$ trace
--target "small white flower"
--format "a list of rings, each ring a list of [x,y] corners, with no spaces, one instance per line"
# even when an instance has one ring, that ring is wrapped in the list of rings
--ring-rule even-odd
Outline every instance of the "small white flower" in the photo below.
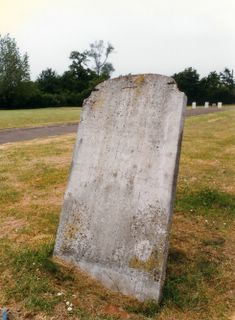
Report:
[[[69,300],[68,302],[67,300],[66,305],[69,306],[70,304]]]
[[[206,223],[208,223],[208,220],[205,220]]]
[[[57,295],[58,296],[62,296],[64,294],[62,292],[58,292]]]
[[[67,311],[71,312],[73,310],[72,307],[68,307],[67,310]]]

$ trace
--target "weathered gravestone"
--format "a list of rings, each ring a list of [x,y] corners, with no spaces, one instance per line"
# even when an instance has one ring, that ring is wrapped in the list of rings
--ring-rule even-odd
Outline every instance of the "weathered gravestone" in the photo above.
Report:
[[[186,99],[183,93],[179,92],[173,79],[161,75],[147,74],[145,75],[127,76],[109,80],[98,85],[84,105],[80,122],[74,151],[71,171],[58,231],[54,254],[57,257],[78,266],[100,281],[107,287],[136,297],[140,300],[149,299],[159,300],[165,275],[168,246],[168,237],[175,191],[183,124],[183,115]]]

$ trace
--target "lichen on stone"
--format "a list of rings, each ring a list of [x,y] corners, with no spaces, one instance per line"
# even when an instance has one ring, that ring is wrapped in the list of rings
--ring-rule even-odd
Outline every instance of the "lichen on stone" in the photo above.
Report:
[[[79,230],[79,229],[78,225],[76,225],[72,223],[70,225],[69,223],[66,227],[65,234],[65,239],[67,240],[71,240],[75,238],[77,233]]]
[[[152,252],[149,258],[145,261],[142,260],[137,257],[136,255],[131,258],[129,262],[129,267],[132,268],[141,270],[151,274],[154,274],[154,272],[159,266],[159,262],[157,250],[156,250]]]
[[[134,81],[135,81],[135,84],[139,86],[143,84],[145,80],[145,76],[142,74],[143,75],[138,75]]]

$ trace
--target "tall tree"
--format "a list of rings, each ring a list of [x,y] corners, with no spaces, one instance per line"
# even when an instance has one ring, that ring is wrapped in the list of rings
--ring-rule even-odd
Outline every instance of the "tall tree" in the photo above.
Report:
[[[99,75],[105,75],[109,77],[114,70],[113,66],[112,64],[107,62],[108,59],[111,53],[113,52],[114,48],[110,43],[105,44],[103,40],[98,40],[100,41],[94,41],[96,42],[90,44],[90,50],[85,51],[85,53],[88,57],[92,59],[93,65],[93,70]]]
[[[71,70],[76,77],[76,78],[80,80],[87,79],[92,72],[87,66],[88,60],[87,53],[85,52],[81,53],[77,51],[72,51],[70,55],[70,58],[72,61],[71,65],[69,66],[70,72]]]
[[[22,83],[30,81],[30,74],[28,58],[28,54],[21,55],[17,46],[15,39],[11,38],[9,34],[5,36],[0,36],[0,93],[1,99],[0,103],[5,107],[12,106],[14,103],[15,97],[20,86],[22,86]]]

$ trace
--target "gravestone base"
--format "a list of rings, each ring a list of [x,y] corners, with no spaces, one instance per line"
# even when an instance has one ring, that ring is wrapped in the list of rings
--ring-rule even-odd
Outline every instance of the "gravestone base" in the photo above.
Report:
[[[134,296],[140,301],[144,301],[146,300],[153,299],[156,301],[160,301],[161,287],[163,283],[156,285],[156,281],[153,280],[134,269],[130,270],[116,269],[109,267],[92,263],[88,263],[85,261],[79,261],[79,263],[72,257],[60,256],[60,262],[61,260],[71,265],[74,265],[78,267],[82,270],[88,273],[92,278],[97,280],[103,284],[107,288],[117,292],[120,292],[125,295]]]

